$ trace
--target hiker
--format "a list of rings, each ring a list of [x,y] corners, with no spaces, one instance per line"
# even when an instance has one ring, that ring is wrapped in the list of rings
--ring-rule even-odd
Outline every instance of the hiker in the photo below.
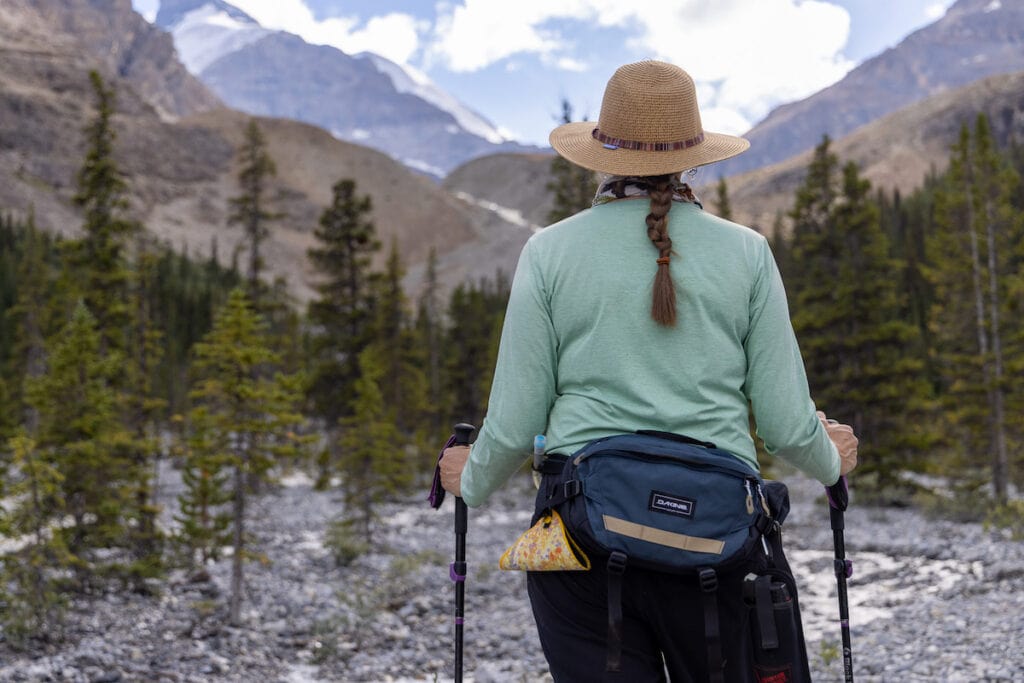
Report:
[[[708,214],[684,179],[686,171],[742,153],[750,145],[745,139],[703,130],[692,77],[676,66],[655,60],[621,66],[607,83],[598,122],[566,123],[550,133],[551,146],[568,161],[603,175],[593,207],[538,232],[524,245],[513,281],[487,413],[475,444],[446,449],[440,464],[442,485],[471,506],[479,506],[521,466],[537,434],[545,434],[549,453],[572,454],[597,438],[646,430],[668,432],[714,443],[757,471],[755,445],[749,429],[750,407],[767,451],[828,486],[857,466],[857,439],[850,427],[827,419],[812,403],[780,276],[766,239],[760,233]],[[598,562],[588,571],[529,571],[527,585],[541,643],[555,681],[663,681],[666,668],[672,681],[709,680],[704,618],[698,586],[675,575],[632,566],[624,574],[621,667],[614,675],[605,671],[609,616],[604,563]],[[719,616],[726,681],[753,680],[741,667],[742,582],[747,567],[719,576]]]

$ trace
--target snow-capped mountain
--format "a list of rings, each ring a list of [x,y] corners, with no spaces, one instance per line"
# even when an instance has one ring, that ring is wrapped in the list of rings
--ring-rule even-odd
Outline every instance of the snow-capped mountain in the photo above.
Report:
[[[176,49],[182,62],[192,74],[197,75],[220,58],[264,37],[273,32],[263,28],[247,14],[219,0],[205,0],[205,3],[187,11],[182,11],[181,3],[162,3],[155,22],[160,26],[172,29]]]
[[[155,23],[171,33],[182,62],[228,105],[254,114],[298,119],[325,128],[337,137],[378,149],[417,170],[439,178],[469,159],[501,151],[536,151],[504,138],[493,124],[433,84],[426,76],[370,52],[352,56],[332,47],[310,44],[292,34],[264,29],[251,17],[223,0],[163,0]]]

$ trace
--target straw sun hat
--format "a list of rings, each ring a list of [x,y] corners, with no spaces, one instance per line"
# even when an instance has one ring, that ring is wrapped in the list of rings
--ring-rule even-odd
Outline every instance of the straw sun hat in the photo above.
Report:
[[[556,128],[549,137],[552,147],[565,158],[587,169],[616,175],[649,176],[674,173],[735,156],[749,148],[749,141],[739,137],[705,131],[702,126],[693,79],[682,69],[664,62],[644,61],[619,67],[606,86],[598,122],[567,123]]]

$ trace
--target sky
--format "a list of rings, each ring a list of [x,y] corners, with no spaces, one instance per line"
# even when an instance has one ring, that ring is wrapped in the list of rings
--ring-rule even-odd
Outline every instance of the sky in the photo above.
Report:
[[[941,17],[954,0],[650,0],[643,3],[623,0],[302,0],[228,0],[268,28],[290,31],[312,43],[332,45],[350,54],[369,50],[421,73],[494,124],[507,138],[546,147],[548,133],[558,123],[563,99],[571,104],[574,120],[597,120],[605,83],[619,65],[644,59],[661,59],[684,67],[696,81],[704,128],[711,131],[741,135],[780,104],[804,98],[837,81],[859,63],[897,44],[903,37]],[[136,9],[152,21],[160,0],[132,0]]]

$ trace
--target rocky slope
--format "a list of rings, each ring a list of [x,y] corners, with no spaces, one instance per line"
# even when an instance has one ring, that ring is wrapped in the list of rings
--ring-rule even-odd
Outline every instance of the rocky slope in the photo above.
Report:
[[[347,567],[337,567],[325,542],[329,522],[344,512],[337,493],[311,491],[309,478],[294,473],[254,505],[249,529],[266,561],[249,563],[242,627],[225,624],[230,559],[208,566],[204,573],[173,571],[154,598],[120,593],[75,601],[69,613],[66,643],[17,654],[0,641],[0,680],[177,683],[423,682],[452,680],[451,586],[447,567],[453,547],[451,499],[440,511],[431,510],[420,496],[381,507],[375,549]],[[858,506],[855,490],[846,528],[847,554],[855,566],[849,588],[854,670],[858,681],[901,682],[942,680],[957,683],[1024,681],[1024,543],[977,525],[930,519],[910,509],[869,509]],[[551,680],[538,644],[522,575],[496,569],[501,551],[528,525],[533,489],[524,476],[469,515],[465,648],[466,680],[478,683],[543,682]],[[803,620],[814,680],[823,683],[842,681],[831,532],[819,484],[789,474],[793,508],[785,527],[787,554],[798,577]],[[175,471],[163,469],[160,494],[168,506],[181,485]]]
[[[0,26],[0,49],[4,54],[5,72],[16,71],[27,61],[89,64],[105,73],[116,74],[164,118],[173,118],[220,106],[219,100],[178,62],[171,37],[149,24],[131,9],[131,0],[5,0]]]
[[[1024,140],[1024,70],[1013,74],[990,77],[964,87],[938,94],[874,121],[835,141],[832,148],[843,162],[854,161],[874,186],[907,193],[921,186],[926,175],[932,169],[942,171],[947,167],[951,146],[956,140],[962,125],[973,126],[977,115],[984,114],[990,119],[994,136],[1000,146],[1008,144],[1011,139]],[[791,209],[795,191],[804,178],[813,151],[808,151],[776,164],[727,179],[735,220],[767,231],[771,229],[779,212]],[[716,169],[714,165],[702,172],[705,197],[712,197],[711,182]]]
[[[553,206],[552,194],[546,187],[552,178],[550,170],[553,154],[509,154],[486,155],[455,168],[443,181],[443,188],[460,196],[471,197],[476,202],[502,210],[511,211],[516,218],[531,227],[547,225],[547,217]]]
[[[73,235],[82,221],[72,202],[75,174],[84,157],[83,125],[95,115],[88,71],[97,68],[117,90],[115,157],[130,184],[132,211],[155,236],[171,245],[205,255],[216,238],[220,256],[227,261],[240,241],[242,231],[227,225],[228,199],[238,193],[236,154],[248,116],[216,105],[216,101],[174,59],[169,37],[132,12],[129,0],[11,1],[0,14],[0,54],[4,55],[4,68],[0,72],[0,210],[25,215],[31,210],[41,228]],[[287,216],[275,224],[265,252],[271,277],[285,277],[300,303],[312,295],[313,274],[305,257],[321,210],[330,202],[332,184],[344,177],[355,178],[359,189],[373,198],[375,225],[385,246],[395,238],[410,271],[409,288],[413,295],[431,247],[441,255],[443,286],[450,287],[464,279],[491,276],[498,267],[510,271],[527,230],[441,190],[437,185],[376,150],[338,140],[325,131],[306,124],[279,119],[260,119],[279,172],[270,189],[275,209]],[[130,40],[135,58],[111,61],[112,44],[119,53],[125,25],[139,30]],[[171,52],[158,59],[142,59],[163,49]],[[149,83],[137,89],[131,73]]]

